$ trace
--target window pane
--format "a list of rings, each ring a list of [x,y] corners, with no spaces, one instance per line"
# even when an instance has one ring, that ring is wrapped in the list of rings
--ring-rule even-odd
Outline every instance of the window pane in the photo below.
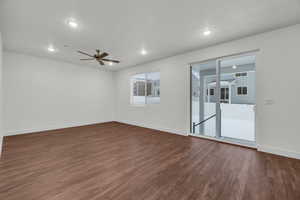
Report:
[[[147,80],[147,96],[152,96],[153,92],[152,89],[153,91],[153,82],[149,80]]]
[[[147,98],[146,100],[147,104],[155,103],[159,103],[160,101],[160,72],[151,72],[146,74],[147,78]]]
[[[160,101],[160,73],[158,72],[154,72],[150,73],[138,74],[131,77],[131,103],[134,104],[144,104],[159,103]]]
[[[225,99],[225,88],[221,88],[221,99]]]
[[[229,88],[226,88],[226,97],[225,95],[226,100],[229,100]]]
[[[238,92],[237,90],[238,95],[241,95],[242,93],[242,88],[240,87],[238,87]]]
[[[243,94],[246,95],[247,95],[247,87],[243,87]]]
[[[139,80],[138,82],[137,80],[138,86],[138,92],[137,96],[145,96],[145,80]]]
[[[133,82],[133,96],[137,96],[138,89],[138,85],[137,82]]]
[[[132,90],[131,103],[134,104],[145,104],[146,102],[145,93],[145,89],[146,75],[144,74],[138,74],[133,76],[132,76],[131,80],[132,86]]]

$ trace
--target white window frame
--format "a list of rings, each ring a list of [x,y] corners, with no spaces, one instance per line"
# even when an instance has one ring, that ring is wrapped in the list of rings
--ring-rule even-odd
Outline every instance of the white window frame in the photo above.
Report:
[[[139,73],[132,75],[131,74],[130,83],[130,104],[133,106],[143,106],[155,104],[159,104],[160,102],[160,92],[159,95],[159,102],[154,103],[152,102],[153,103],[148,103],[147,100],[148,95],[147,94],[147,80],[148,80],[147,78],[148,74],[153,73],[160,73],[160,71],[154,71],[152,72],[147,72]],[[144,79],[145,85],[145,103],[140,103],[142,104],[136,103],[135,103],[133,99],[134,95],[133,96],[134,90],[133,84],[137,81],[135,79],[134,81],[132,77],[136,75],[140,75],[138,74],[144,74],[145,76],[145,81]],[[159,85],[159,89],[160,91],[160,87]],[[159,79],[160,81],[160,78]]]
[[[248,86],[236,86],[236,96],[248,96],[249,91]],[[243,88],[246,87],[247,89],[247,94],[239,94],[238,92],[238,88]],[[243,90],[242,89],[242,91],[243,91]]]

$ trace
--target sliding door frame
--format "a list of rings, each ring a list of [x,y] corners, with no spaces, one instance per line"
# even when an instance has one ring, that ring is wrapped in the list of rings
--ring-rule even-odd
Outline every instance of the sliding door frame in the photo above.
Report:
[[[217,59],[216,62],[216,92],[215,90],[217,100],[216,105],[216,138],[221,138],[221,125],[222,127],[221,118],[221,111],[220,94],[220,87],[221,89],[220,80],[221,62],[222,61],[221,59]]]
[[[256,49],[239,53],[209,59],[197,62],[195,62],[189,63],[189,74],[190,82],[189,89],[190,93],[189,97],[190,109],[189,121],[190,127],[190,131],[189,135],[215,140],[232,144],[235,144],[250,147],[256,147],[257,140],[256,131],[256,111],[255,114],[255,122],[254,120],[255,126],[255,140],[253,145],[250,141],[250,144],[237,142],[239,140],[224,140],[221,136],[222,123],[221,120],[222,116],[221,115],[220,92],[221,84],[220,86],[221,74],[221,62],[225,59],[244,56],[249,55],[255,55],[257,58],[257,52],[259,52],[259,49]],[[192,80],[192,68],[194,64],[205,63],[210,61],[216,61],[216,89],[215,93],[217,98],[216,107],[216,137],[207,136],[203,135],[197,135],[193,134],[193,130],[192,119],[193,121],[192,112]],[[255,89],[256,87],[257,89],[257,84],[255,84]],[[257,91],[256,89],[254,90]]]

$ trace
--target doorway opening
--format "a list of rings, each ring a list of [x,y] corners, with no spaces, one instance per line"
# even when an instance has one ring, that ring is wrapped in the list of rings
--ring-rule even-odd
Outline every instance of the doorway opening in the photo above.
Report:
[[[191,106],[191,134],[195,136],[206,136],[236,143],[254,146],[256,141],[255,136],[255,116],[256,94],[256,58],[255,54],[245,54],[241,55],[221,58],[192,64],[190,68],[191,88],[191,96],[190,100]]]

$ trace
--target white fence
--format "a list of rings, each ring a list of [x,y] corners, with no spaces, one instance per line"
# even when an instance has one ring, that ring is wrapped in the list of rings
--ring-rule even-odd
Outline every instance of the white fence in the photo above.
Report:
[[[254,105],[240,104],[229,104],[221,103],[221,136],[227,137],[246,140],[253,141],[255,140],[255,118]],[[215,136],[216,126],[216,118],[212,118],[204,123],[203,132],[202,134],[210,136]],[[215,110],[215,103],[204,103],[204,120],[216,113]],[[193,115],[193,122],[199,123],[199,102],[193,100],[193,107],[192,111]],[[199,131],[198,127],[196,131]]]

